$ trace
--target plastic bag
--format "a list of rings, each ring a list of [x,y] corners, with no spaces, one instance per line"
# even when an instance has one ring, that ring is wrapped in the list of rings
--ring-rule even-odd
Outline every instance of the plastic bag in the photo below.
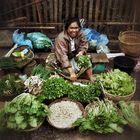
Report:
[[[25,35],[26,34],[22,32],[20,33],[19,34],[19,29],[15,30],[12,36],[12,38],[13,42],[19,46],[25,46],[23,45],[27,46],[26,45],[30,47],[31,48],[32,48],[32,44],[31,40],[27,39]]]
[[[51,40],[44,34],[40,32],[35,32],[31,33],[28,33],[27,36],[33,43],[33,47],[37,49],[47,49],[45,48],[50,49],[53,45],[53,44]]]
[[[84,34],[89,43],[90,47],[90,48],[95,49],[96,49],[97,53],[108,53],[109,51],[109,47],[108,49],[107,44],[109,41],[106,35],[102,34],[101,34],[95,30],[90,28],[82,28],[82,31]]]

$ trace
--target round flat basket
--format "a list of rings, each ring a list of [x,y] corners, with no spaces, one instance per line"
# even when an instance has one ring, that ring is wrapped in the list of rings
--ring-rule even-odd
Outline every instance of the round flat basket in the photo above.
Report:
[[[47,120],[49,124],[58,129],[63,130],[68,130],[74,128],[73,124],[77,119],[82,117],[83,116],[84,108],[82,104],[80,102],[74,101],[68,98],[61,98],[63,99],[58,99],[53,102],[49,105],[50,113],[50,115],[48,115]]]
[[[136,31],[126,31],[121,33],[120,33],[118,38],[120,43],[120,48],[122,51],[123,52],[127,55],[134,57],[139,57],[140,55],[140,32]]]
[[[122,101],[120,100],[127,101],[131,100],[134,95],[134,94],[136,90],[136,80],[134,80],[134,88],[133,92],[129,94],[124,96],[114,95],[107,92],[103,89],[103,92],[104,96],[110,100],[114,101],[115,102]]]
[[[12,55],[12,56],[17,63],[17,67],[20,68],[24,67],[25,66],[31,62],[34,58],[34,54],[33,51],[26,46],[21,46],[17,48],[16,48],[13,53],[16,52],[20,52],[25,50],[26,48],[28,51],[24,56],[24,58],[20,57],[16,57]]]

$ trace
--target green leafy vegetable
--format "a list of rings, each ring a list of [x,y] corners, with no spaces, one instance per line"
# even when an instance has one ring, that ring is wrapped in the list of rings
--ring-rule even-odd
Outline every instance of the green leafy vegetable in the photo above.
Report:
[[[110,101],[106,99],[105,101],[101,101],[97,100],[94,104],[90,104],[86,110],[87,115],[83,118],[78,119],[74,124],[77,126],[79,126],[79,130],[83,132],[84,131],[90,130],[95,132],[102,133],[110,133],[117,132],[122,133],[123,131],[122,125],[125,125],[127,123],[123,117],[119,114],[115,106],[112,101]]]
[[[17,130],[29,129],[34,127],[38,127],[36,126],[43,121],[44,117],[46,117],[47,116],[49,111],[47,106],[42,103],[39,102],[36,97],[28,93],[23,93],[19,95],[10,102],[6,103],[6,104],[3,110],[2,109],[2,114],[0,120],[3,120],[3,126],[9,128]]]

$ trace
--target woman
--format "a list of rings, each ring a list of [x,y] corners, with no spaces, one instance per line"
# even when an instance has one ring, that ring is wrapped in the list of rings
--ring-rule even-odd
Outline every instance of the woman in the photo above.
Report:
[[[68,20],[67,20],[64,27],[64,31],[63,31],[59,34],[55,40],[54,49],[54,53],[58,64],[54,63],[56,67],[57,66],[61,67],[60,73],[58,74],[64,75],[62,76],[67,77],[72,81],[76,81],[79,76],[86,71],[88,79],[92,80],[92,65],[89,66],[91,67],[83,68],[79,68],[78,64],[77,63],[78,58],[82,55],[85,55],[87,51],[88,47],[88,43],[83,34],[80,30],[81,26],[80,27],[80,22],[78,18],[72,18]]]

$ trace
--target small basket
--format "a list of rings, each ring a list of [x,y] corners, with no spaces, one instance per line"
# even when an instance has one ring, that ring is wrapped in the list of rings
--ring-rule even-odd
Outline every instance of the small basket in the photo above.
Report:
[[[127,101],[131,100],[132,96],[133,97],[136,90],[136,80],[134,80],[134,89],[132,93],[124,96],[114,95],[107,92],[105,90],[103,86],[102,87],[103,92],[104,96],[110,100],[114,101],[115,102],[122,101],[120,100]]]
[[[49,105],[49,109],[50,107],[50,106],[56,103],[63,101],[70,101],[76,103],[79,108],[82,112],[82,117],[84,113],[84,108],[82,104],[79,102],[73,100],[66,97],[67,98],[64,98],[58,99],[53,102]],[[72,129],[76,126],[67,127],[63,128],[64,127],[58,127],[52,124],[52,123],[49,118],[49,115],[47,118],[48,123],[55,128],[62,130],[67,130]],[[76,114],[77,109],[75,112]]]
[[[126,31],[121,33],[120,33],[118,38],[120,43],[120,48],[122,51],[123,52],[127,55],[134,57],[139,57],[140,55],[140,32],[136,31]]]
[[[21,51],[27,48],[28,50],[29,51],[25,54],[25,58],[23,59],[20,57],[18,57],[12,56],[17,63],[17,67],[20,68],[24,67],[25,66],[31,62],[34,58],[34,54],[32,50],[28,49],[28,47],[26,46],[21,46],[17,48],[13,51],[15,52],[16,51]]]

